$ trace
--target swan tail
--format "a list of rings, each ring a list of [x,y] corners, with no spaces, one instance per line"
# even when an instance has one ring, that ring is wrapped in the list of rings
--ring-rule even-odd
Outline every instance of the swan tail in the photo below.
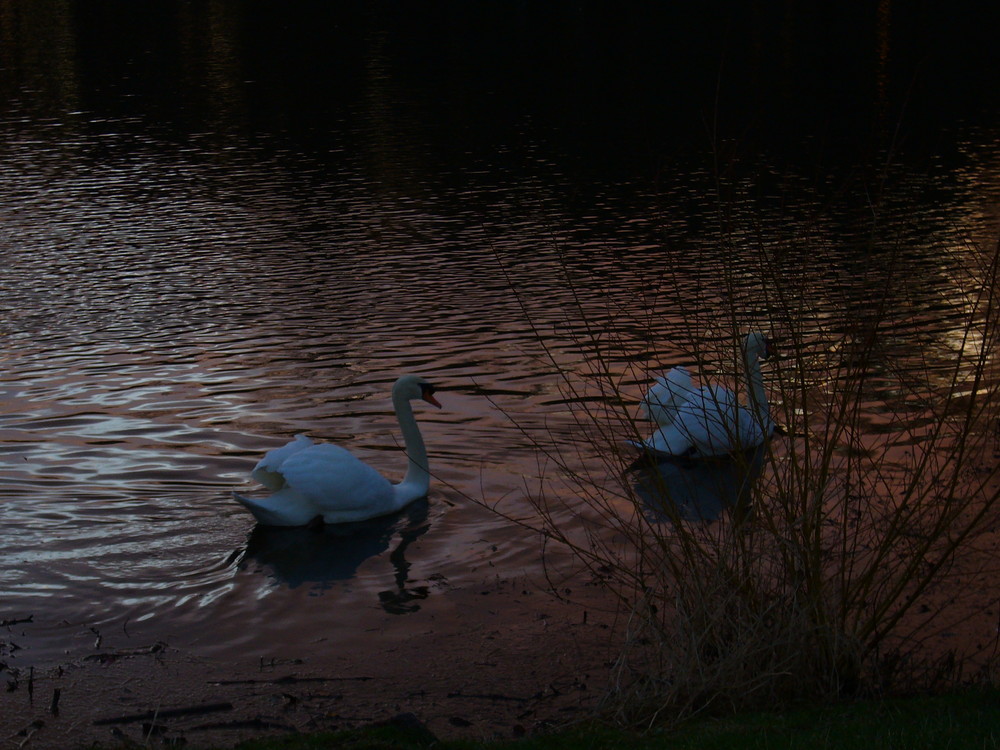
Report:
[[[234,499],[246,508],[260,524],[268,526],[304,526],[310,524],[319,514],[313,506],[299,493],[287,489],[264,498],[253,498],[233,492]]]
[[[277,471],[272,471],[259,466],[251,472],[251,478],[273,492],[280,491],[286,485],[284,475]]]
[[[274,492],[281,490],[285,485],[285,480],[281,472],[281,465],[294,455],[314,445],[313,441],[304,434],[299,434],[291,441],[285,445],[267,452],[254,468],[251,474],[252,478]]]
[[[681,435],[664,436],[662,429],[645,441],[626,439],[625,443],[655,458],[676,458],[691,455],[693,448],[691,441],[683,439]]]
[[[645,456],[655,460],[664,457],[662,454],[646,445],[643,441],[627,439],[624,442],[626,446],[633,448],[639,451],[641,455],[639,456]]]

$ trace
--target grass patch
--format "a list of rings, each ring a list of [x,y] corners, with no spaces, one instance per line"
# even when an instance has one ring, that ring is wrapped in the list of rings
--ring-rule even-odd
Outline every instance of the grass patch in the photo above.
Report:
[[[752,712],[721,718],[696,718],[677,728],[641,733],[600,724],[582,724],[553,733],[506,741],[433,740],[420,730],[386,726],[334,733],[255,740],[237,744],[238,750],[424,750],[431,747],[441,750],[774,750],[778,748],[824,748],[828,750],[902,750],[963,750],[1000,747],[1000,690],[978,689],[943,695],[878,701],[852,702],[815,708],[800,708],[779,712]]]
[[[661,747],[688,750],[761,750],[785,747],[850,748],[864,747],[868,750],[912,748],[936,748],[945,749],[997,747],[1000,742],[1000,694],[991,690],[927,697],[855,703],[805,710],[794,710],[778,714],[756,713],[700,722],[681,731]]]

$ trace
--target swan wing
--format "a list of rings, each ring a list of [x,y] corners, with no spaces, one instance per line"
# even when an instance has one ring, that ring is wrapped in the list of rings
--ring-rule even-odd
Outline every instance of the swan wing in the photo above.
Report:
[[[642,443],[643,447],[656,454],[664,456],[681,456],[693,452],[699,455],[715,455],[729,451],[731,442],[727,426],[734,422],[732,415],[736,405],[735,396],[727,390],[713,385],[690,391],[687,398],[676,410],[670,423],[662,426]]]
[[[678,409],[689,397],[693,390],[691,376],[685,367],[679,366],[671,369],[665,376],[658,377],[643,398],[640,408],[643,416],[661,425],[670,424],[675,419]]]
[[[722,455],[738,450],[744,450],[760,445],[774,428],[769,419],[764,425],[746,408],[738,405],[735,394],[724,388],[710,386],[697,390],[678,410],[672,423],[663,426],[642,442],[631,442],[636,446],[661,456],[680,456],[692,453],[704,457]]]
[[[749,449],[760,445],[773,430],[773,425],[767,417],[762,420],[746,407],[739,404],[736,395],[730,390],[715,385],[700,390],[682,409],[688,417],[684,421],[695,449],[702,456],[712,456]]]
[[[734,392],[714,384],[695,391],[679,412],[678,419],[680,427],[688,436],[695,451],[702,456],[722,455],[731,451],[737,443],[736,432],[738,402]]]
[[[669,457],[677,457],[686,455],[691,452],[692,446],[690,439],[679,426],[676,421],[661,427],[641,442],[627,441],[631,444],[658,456]]]
[[[314,445],[313,441],[303,434],[298,434],[292,441],[281,447],[269,451],[256,465],[251,474],[253,479],[274,492],[281,490],[285,485],[281,471],[281,467],[287,459],[299,452]]]
[[[342,447],[330,444],[317,444],[297,452],[282,463],[280,470],[284,485],[308,500],[328,524],[375,517],[395,510],[393,485],[377,471]]]

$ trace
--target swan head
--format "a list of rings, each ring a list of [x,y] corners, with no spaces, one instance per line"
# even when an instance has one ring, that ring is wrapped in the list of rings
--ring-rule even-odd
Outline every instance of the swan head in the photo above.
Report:
[[[767,337],[761,332],[752,332],[747,335],[745,346],[745,353],[748,360],[755,355],[757,358],[766,360],[771,356],[772,352],[770,343]]]
[[[422,377],[415,375],[403,375],[395,383],[392,390],[394,399],[400,397],[408,400],[420,399],[429,403],[440,409],[441,405],[434,396],[435,390],[433,385]]]

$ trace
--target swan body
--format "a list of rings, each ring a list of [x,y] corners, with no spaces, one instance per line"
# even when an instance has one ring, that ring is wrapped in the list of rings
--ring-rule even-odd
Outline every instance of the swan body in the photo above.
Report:
[[[743,349],[748,395],[748,405],[741,405],[733,391],[714,384],[695,389],[688,388],[684,399],[675,408],[661,410],[670,417],[669,422],[660,422],[660,426],[646,441],[629,441],[634,445],[661,457],[698,456],[713,456],[749,449],[761,444],[774,431],[774,424],[771,420],[759,362],[768,356],[768,343],[766,337],[756,332],[747,336]]]
[[[661,426],[671,424],[674,420],[678,410],[683,403],[688,400],[693,391],[692,379],[687,369],[681,365],[673,368],[663,376],[658,377],[642,399],[640,410],[643,416],[654,421]]]
[[[403,435],[408,461],[407,471],[401,483],[393,484],[372,467],[358,459],[345,449],[336,445],[315,443],[304,435],[299,435],[290,443],[268,452],[256,465],[250,476],[272,492],[269,496],[257,499],[234,493],[234,498],[250,511],[260,524],[272,526],[303,526],[321,516],[324,523],[354,522],[382,516],[396,511],[427,494],[430,480],[425,446],[412,410],[411,401],[418,398],[439,407],[432,385],[418,376],[404,375],[397,380],[392,389],[392,401]]]

